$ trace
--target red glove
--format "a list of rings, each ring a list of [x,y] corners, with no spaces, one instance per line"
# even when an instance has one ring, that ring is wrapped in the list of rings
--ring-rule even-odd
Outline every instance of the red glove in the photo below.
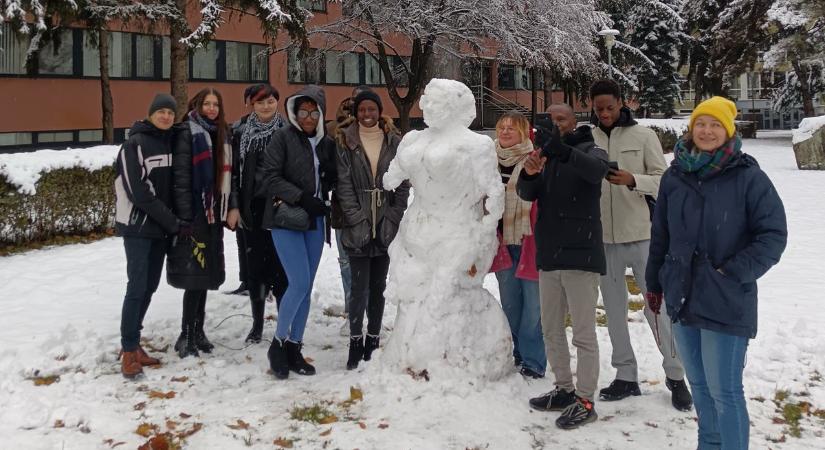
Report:
[[[661,293],[647,292],[645,295],[647,306],[654,314],[658,315],[660,312],[663,300],[663,294]]]

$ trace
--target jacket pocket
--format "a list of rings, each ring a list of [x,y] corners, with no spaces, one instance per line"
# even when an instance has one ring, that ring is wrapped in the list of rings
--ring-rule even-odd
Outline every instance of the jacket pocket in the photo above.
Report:
[[[692,287],[691,310],[697,315],[723,324],[740,325],[743,321],[744,303],[746,302],[744,286],[738,281],[719,272],[707,261],[703,261],[696,269],[696,275]]]
[[[388,247],[394,239],[399,229],[399,224],[397,223],[387,215],[385,215],[381,222],[380,227],[379,236],[382,246]]]
[[[671,318],[676,318],[683,305],[685,297],[685,282],[686,272],[683,265],[670,255],[666,255],[658,274],[658,278],[663,291],[664,298],[668,313]]]
[[[354,250],[360,249],[366,245],[371,240],[371,229],[369,221],[363,220],[357,224],[343,228],[341,238],[342,245],[346,248]]]

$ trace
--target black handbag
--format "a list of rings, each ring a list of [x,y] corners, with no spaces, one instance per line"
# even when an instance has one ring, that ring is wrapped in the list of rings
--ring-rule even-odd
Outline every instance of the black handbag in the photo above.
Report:
[[[274,206],[276,209],[272,221],[272,225],[277,228],[299,231],[307,231],[310,226],[310,221],[309,214],[301,207],[291,205],[288,203],[280,200],[276,200]]]

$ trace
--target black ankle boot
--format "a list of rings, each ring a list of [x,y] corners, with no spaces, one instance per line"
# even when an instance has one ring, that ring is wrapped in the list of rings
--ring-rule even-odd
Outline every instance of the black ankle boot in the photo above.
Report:
[[[270,368],[277,379],[284,379],[288,378],[290,367],[289,369],[287,350],[284,341],[279,340],[278,338],[274,338],[270,346],[267,354],[270,366]]]
[[[349,349],[348,358],[346,366],[347,370],[353,370],[357,368],[360,361],[364,355],[364,341],[363,336],[351,336],[349,343]]]
[[[666,387],[672,392],[672,404],[674,408],[680,411],[690,411],[693,406],[693,400],[691,395],[684,380],[675,380],[668,378],[666,380]]]
[[[175,344],[174,349],[178,354],[180,358],[184,358],[189,355],[199,357],[198,349],[196,343],[196,320],[198,312],[198,300],[185,293],[183,303],[182,326],[182,331]]]
[[[364,345],[363,356],[363,361],[370,361],[372,352],[379,348],[380,338],[378,335],[373,335],[367,334]]]
[[[286,348],[288,365],[288,369],[301,375],[315,375],[316,373],[315,367],[308,363],[301,354],[302,345],[301,343],[297,343],[287,340],[285,344]]]
[[[198,303],[198,310],[195,322],[195,342],[197,349],[205,353],[211,353],[215,346],[209,341],[204,332],[205,314],[205,308],[206,298],[205,293]]]
[[[245,340],[246,343],[256,344],[261,342],[264,322],[265,306],[265,302],[267,287],[262,284],[250,286],[250,300],[253,323],[250,331]]]

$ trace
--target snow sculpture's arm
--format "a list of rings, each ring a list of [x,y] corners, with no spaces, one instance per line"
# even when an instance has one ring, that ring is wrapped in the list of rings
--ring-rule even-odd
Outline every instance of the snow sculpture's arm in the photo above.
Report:
[[[411,174],[408,172],[410,165],[410,160],[413,152],[415,139],[417,132],[413,131],[405,136],[399,144],[395,158],[393,158],[387,171],[383,177],[383,187],[387,190],[393,190],[400,186],[403,181],[409,179]]]
[[[481,163],[480,172],[481,176],[482,188],[486,196],[485,207],[487,214],[482,219],[482,223],[486,226],[491,226],[496,227],[504,212],[504,186],[501,180],[501,176],[497,168],[498,163],[493,142],[487,137],[479,163]]]

